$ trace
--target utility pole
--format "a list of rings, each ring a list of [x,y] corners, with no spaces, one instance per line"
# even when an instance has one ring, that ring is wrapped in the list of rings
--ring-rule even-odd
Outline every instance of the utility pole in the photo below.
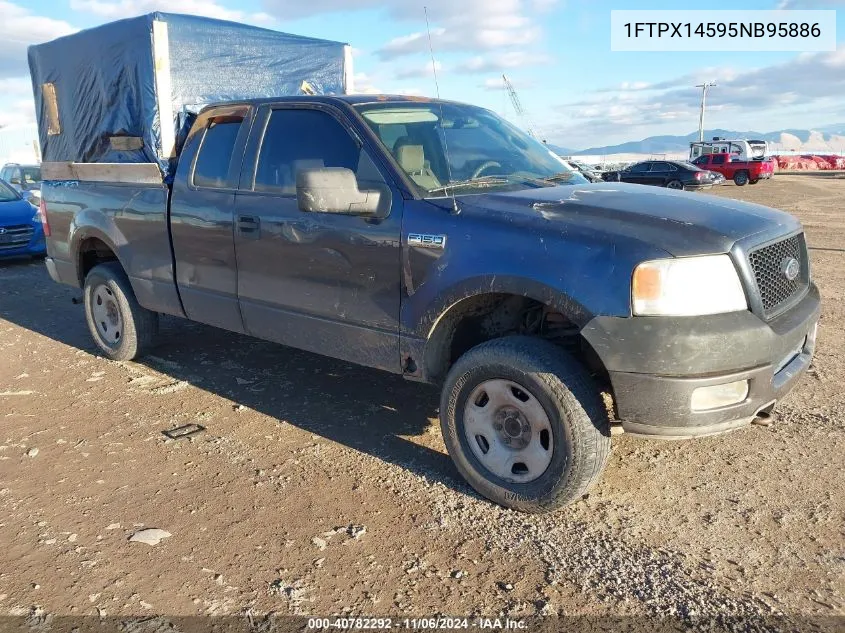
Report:
[[[699,142],[703,142],[704,128],[704,117],[707,89],[717,85],[715,81],[711,82],[707,82],[694,86],[702,89],[702,92],[700,108],[699,127]]]

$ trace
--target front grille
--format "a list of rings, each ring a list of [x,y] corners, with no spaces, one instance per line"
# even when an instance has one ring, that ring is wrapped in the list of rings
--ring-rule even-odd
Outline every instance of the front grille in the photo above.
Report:
[[[750,253],[749,258],[766,317],[772,316],[787,306],[807,288],[809,282],[808,263],[802,235],[799,234],[761,248]],[[785,274],[785,265],[791,259],[798,260],[800,267],[800,272],[792,281]]]
[[[0,251],[20,248],[28,245],[33,235],[34,229],[32,225],[17,225],[15,226],[8,226],[0,227]]]

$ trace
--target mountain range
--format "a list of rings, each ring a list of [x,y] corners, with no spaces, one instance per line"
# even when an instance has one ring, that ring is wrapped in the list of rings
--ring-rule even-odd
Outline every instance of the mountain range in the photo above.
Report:
[[[845,122],[813,129],[785,129],[766,133],[754,131],[743,131],[716,129],[705,130],[704,138],[708,140],[715,136],[728,139],[755,139],[766,140],[775,152],[779,149],[794,151],[845,151]],[[598,155],[621,154],[660,154],[685,153],[689,151],[689,143],[698,140],[698,131],[685,135],[666,135],[652,136],[641,140],[606,146],[595,147],[579,150],[552,145],[548,145],[552,150],[561,155]]]

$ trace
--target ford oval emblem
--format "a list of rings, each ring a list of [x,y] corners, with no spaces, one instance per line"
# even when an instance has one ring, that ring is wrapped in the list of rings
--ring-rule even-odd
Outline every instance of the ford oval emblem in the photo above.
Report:
[[[799,261],[794,258],[790,257],[784,259],[781,265],[781,271],[788,281],[794,281],[798,276],[801,269]]]

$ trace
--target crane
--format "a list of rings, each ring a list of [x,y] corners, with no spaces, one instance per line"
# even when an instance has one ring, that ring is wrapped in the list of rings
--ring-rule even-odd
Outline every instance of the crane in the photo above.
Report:
[[[541,140],[535,128],[532,124],[525,110],[513,85],[506,75],[504,73],[502,76],[505,88],[514,108],[516,114],[522,121],[529,135],[538,140]]]

